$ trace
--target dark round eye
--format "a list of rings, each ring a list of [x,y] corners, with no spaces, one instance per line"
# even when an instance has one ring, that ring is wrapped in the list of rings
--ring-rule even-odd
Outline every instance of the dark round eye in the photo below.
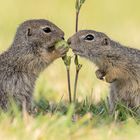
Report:
[[[83,39],[86,40],[90,41],[94,40],[94,36],[90,34],[89,34]]]
[[[50,33],[51,31],[52,30],[48,27],[44,27],[46,28],[43,28],[43,31],[46,33]]]

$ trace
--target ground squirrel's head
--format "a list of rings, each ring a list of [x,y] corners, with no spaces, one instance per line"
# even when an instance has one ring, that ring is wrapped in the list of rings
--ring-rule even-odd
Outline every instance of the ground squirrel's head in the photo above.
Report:
[[[25,48],[35,52],[36,53],[40,56],[46,61],[52,61],[57,58],[63,56],[66,52],[67,51],[64,47],[64,49],[55,49],[55,43],[63,39],[64,39],[64,32],[59,28],[51,22],[47,20],[41,19],[37,19],[33,20],[28,20],[24,22],[18,27],[15,37],[12,47],[18,47],[19,49],[25,47]]]
[[[103,33],[94,31],[95,30],[82,30],[78,32],[68,39],[68,43],[69,43],[74,53],[80,56],[85,57],[90,59],[91,56],[93,60],[93,57],[98,57],[103,56],[104,52],[107,52],[105,51],[110,50],[110,40],[108,36]]]

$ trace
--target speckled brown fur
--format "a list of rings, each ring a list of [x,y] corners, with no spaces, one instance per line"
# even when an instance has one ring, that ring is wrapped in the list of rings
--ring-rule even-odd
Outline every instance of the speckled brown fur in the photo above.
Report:
[[[26,107],[28,111],[31,109],[32,103],[32,94],[34,89],[35,83],[36,80],[40,73],[41,72],[51,63],[56,59],[65,55],[65,54],[68,50],[65,48],[61,47],[57,49],[56,50],[54,46],[56,42],[63,39],[64,34],[62,30],[52,23],[50,21],[42,19],[38,19],[40,20],[30,20],[26,21],[19,26],[16,33],[14,40],[10,48],[6,51],[0,55],[0,106],[3,110],[7,110],[9,107],[9,98],[13,97],[12,98],[12,99],[17,102],[15,103],[22,107],[23,102],[26,102]],[[46,28],[46,32],[43,30]]]
[[[140,50],[127,47],[122,45],[117,42],[116,42],[109,38],[106,34],[99,32],[98,32],[91,30],[82,30],[77,33],[70,38],[69,37],[68,43],[71,44],[71,48],[72,48],[74,53],[78,55],[86,58],[93,62],[99,68],[96,72],[97,78],[101,79],[105,78],[106,82],[110,83],[110,107],[111,113],[113,110],[116,102],[118,101],[122,101],[127,105],[130,107],[138,107],[140,104]]]

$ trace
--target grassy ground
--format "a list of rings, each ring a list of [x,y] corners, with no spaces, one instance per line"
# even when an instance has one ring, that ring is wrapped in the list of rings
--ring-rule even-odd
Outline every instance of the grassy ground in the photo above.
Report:
[[[137,109],[130,110],[122,104],[118,104],[116,107],[117,111],[110,115],[109,114],[105,99],[108,93],[108,84],[102,81],[97,80],[94,73],[96,68],[88,61],[81,59],[79,60],[83,65],[80,75],[78,85],[78,103],[74,106],[68,104],[67,83],[65,67],[61,59],[55,61],[52,65],[43,72],[38,79],[36,84],[36,88],[34,92],[34,96],[40,112],[34,117],[28,116],[25,112],[22,118],[20,113],[15,107],[13,115],[10,113],[1,113],[0,118],[0,139],[7,140],[29,139],[38,140],[46,140],[44,139],[53,140],[67,140],[72,139],[76,140],[81,139],[110,140],[139,140],[140,135],[139,131],[140,127],[139,122],[139,115],[134,111]],[[122,43],[135,48],[139,48],[140,41],[139,37],[140,31],[140,11],[139,7],[140,1],[138,0],[86,0],[86,2],[82,9],[80,17],[80,29],[95,29],[106,33],[114,39]],[[0,48],[1,52],[8,48],[12,40],[17,27],[20,23],[27,19],[38,18],[44,18],[52,21],[65,31],[66,37],[67,38],[74,33],[75,19],[75,11],[74,6],[75,0],[40,0],[42,1],[34,0],[8,0],[4,1],[0,0]],[[71,80],[73,85],[75,70],[73,63],[71,69]]]
[[[40,100],[37,104],[40,109],[40,113],[33,117],[23,112],[23,115],[18,111],[16,107],[12,106],[14,111],[12,114],[10,112],[6,113],[1,113],[0,120],[0,135],[2,139],[16,140],[21,139],[26,140],[30,139],[39,140],[47,140],[45,139],[54,140],[65,140],[74,139],[78,140],[85,139],[91,140],[89,139],[104,140],[108,139],[115,140],[132,140],[130,139],[138,140],[140,136],[139,131],[140,128],[139,121],[140,120],[139,115],[136,114],[134,110],[131,110],[120,104],[117,105],[117,110],[113,114],[109,115],[107,107],[105,101],[102,101],[96,105],[92,103],[87,98],[85,101],[78,103],[74,106],[75,105],[69,105],[65,102],[59,102],[59,104],[53,104],[44,99],[40,99]]]

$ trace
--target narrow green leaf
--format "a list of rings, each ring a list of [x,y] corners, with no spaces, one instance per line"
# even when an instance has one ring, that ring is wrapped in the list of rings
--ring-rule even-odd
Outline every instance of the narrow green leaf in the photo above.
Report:
[[[79,10],[81,8],[85,1],[86,0],[80,0],[79,8],[80,6]]]
[[[68,66],[70,66],[71,62],[71,56],[66,56],[62,57],[63,60],[65,65]]]
[[[79,56],[75,55],[75,60],[74,60],[76,67],[79,63],[78,62],[78,57]]]
[[[76,0],[76,3],[75,6],[77,12],[79,9],[79,0]]]

